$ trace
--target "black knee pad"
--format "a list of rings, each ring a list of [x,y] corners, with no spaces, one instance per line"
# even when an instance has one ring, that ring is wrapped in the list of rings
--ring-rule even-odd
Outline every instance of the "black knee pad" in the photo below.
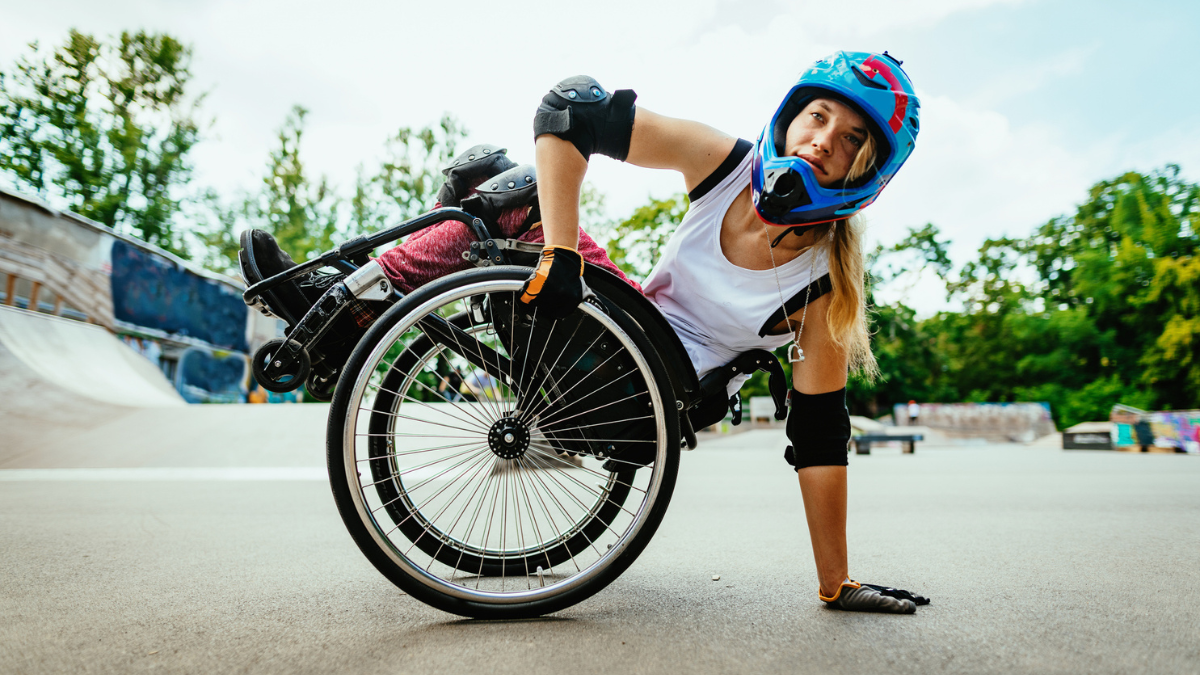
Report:
[[[534,165],[518,165],[486,180],[475,188],[476,192],[461,201],[460,208],[475,216],[483,219],[493,237],[499,239],[519,236],[528,230],[531,225],[541,219],[537,196],[536,170]],[[498,224],[502,213],[508,209],[530,206],[530,211],[515,232],[503,232]]]
[[[802,394],[794,390],[789,391],[788,397],[790,408],[787,421],[787,435],[792,444],[785,451],[785,460],[797,470],[813,466],[846,466],[848,462],[848,445],[851,435],[849,416],[845,403],[846,390],[844,388],[833,392],[811,395]]]
[[[543,99],[536,112],[534,122],[535,138],[548,132],[572,143],[587,160],[594,151],[624,162],[628,154],[635,112],[636,93],[631,90],[619,90],[610,94],[593,78],[586,76],[575,76],[564,80],[555,85]]]
[[[506,156],[506,149],[486,144],[480,144],[470,148],[453,159],[450,165],[441,170],[446,179],[438,193],[437,200],[445,207],[459,207],[462,200],[466,198],[474,188],[486,180],[517,166],[516,162]]]

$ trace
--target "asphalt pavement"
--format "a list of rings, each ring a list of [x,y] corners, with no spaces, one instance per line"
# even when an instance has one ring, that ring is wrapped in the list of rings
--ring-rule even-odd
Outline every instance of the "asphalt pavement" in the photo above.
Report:
[[[861,580],[909,588],[933,598],[913,616],[862,615],[827,610],[816,599],[817,584],[796,480],[782,460],[783,430],[771,429],[706,439],[696,451],[685,453],[673,502],[653,543],[626,574],[589,601],[543,619],[512,622],[467,621],[432,609],[401,593],[365,561],[343,527],[323,475],[323,406],[204,407],[203,420],[149,417],[114,420],[108,432],[57,444],[52,452],[24,451],[0,466],[0,673],[264,673],[798,673],[1200,673],[1200,458],[1020,446],[921,447],[914,456],[886,448],[851,458],[849,535],[852,574]]]

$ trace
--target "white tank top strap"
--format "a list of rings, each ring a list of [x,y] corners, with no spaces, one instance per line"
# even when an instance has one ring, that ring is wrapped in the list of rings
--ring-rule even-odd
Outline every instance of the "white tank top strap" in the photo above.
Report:
[[[645,295],[655,302],[680,337],[700,377],[725,364],[741,353],[756,348],[773,350],[790,342],[789,334],[774,335],[770,332],[785,319],[780,300],[781,290],[789,315],[804,307],[806,293],[809,303],[829,291],[828,248],[819,245],[778,266],[778,285],[773,270],[751,270],[734,265],[725,256],[720,244],[721,223],[728,208],[750,181],[752,156],[745,141],[739,141],[723,165],[691,193],[695,195],[685,216],[644,285]],[[733,392],[745,378],[730,383]],[[728,175],[717,175],[725,168]]]

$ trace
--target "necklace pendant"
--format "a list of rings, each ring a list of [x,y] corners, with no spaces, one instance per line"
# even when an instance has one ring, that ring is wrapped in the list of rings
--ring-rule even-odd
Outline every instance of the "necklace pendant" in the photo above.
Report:
[[[805,355],[803,349],[797,344],[793,343],[789,349],[789,363],[797,363],[805,361]]]

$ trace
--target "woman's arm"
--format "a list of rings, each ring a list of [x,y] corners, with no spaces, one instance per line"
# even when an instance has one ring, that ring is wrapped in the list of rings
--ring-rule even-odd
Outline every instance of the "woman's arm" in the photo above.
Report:
[[[737,139],[701,123],[663,116],[643,108],[637,108],[627,162],[643,167],[675,170],[682,173],[688,190],[692,190],[715,170],[734,148]]]
[[[535,159],[538,175],[538,197],[546,246],[564,246],[574,249],[578,249],[579,211],[579,200],[582,183],[589,164],[572,143],[550,134],[543,134],[536,139]]]
[[[627,162],[647,168],[673,169],[682,173],[688,190],[693,189],[718,167],[735,145],[736,139],[700,123],[663,116],[638,106],[635,113]],[[581,186],[589,164],[572,143],[549,133],[538,136],[536,143],[539,200],[547,245],[577,248],[579,220],[578,208]]]
[[[799,343],[805,354],[805,361],[793,365],[792,377],[794,389],[803,394],[817,394],[836,391],[846,387],[849,363],[847,350],[833,341],[826,316],[831,296],[825,295],[810,303],[804,321],[804,327]],[[791,316],[793,329],[799,329],[801,313]]]

